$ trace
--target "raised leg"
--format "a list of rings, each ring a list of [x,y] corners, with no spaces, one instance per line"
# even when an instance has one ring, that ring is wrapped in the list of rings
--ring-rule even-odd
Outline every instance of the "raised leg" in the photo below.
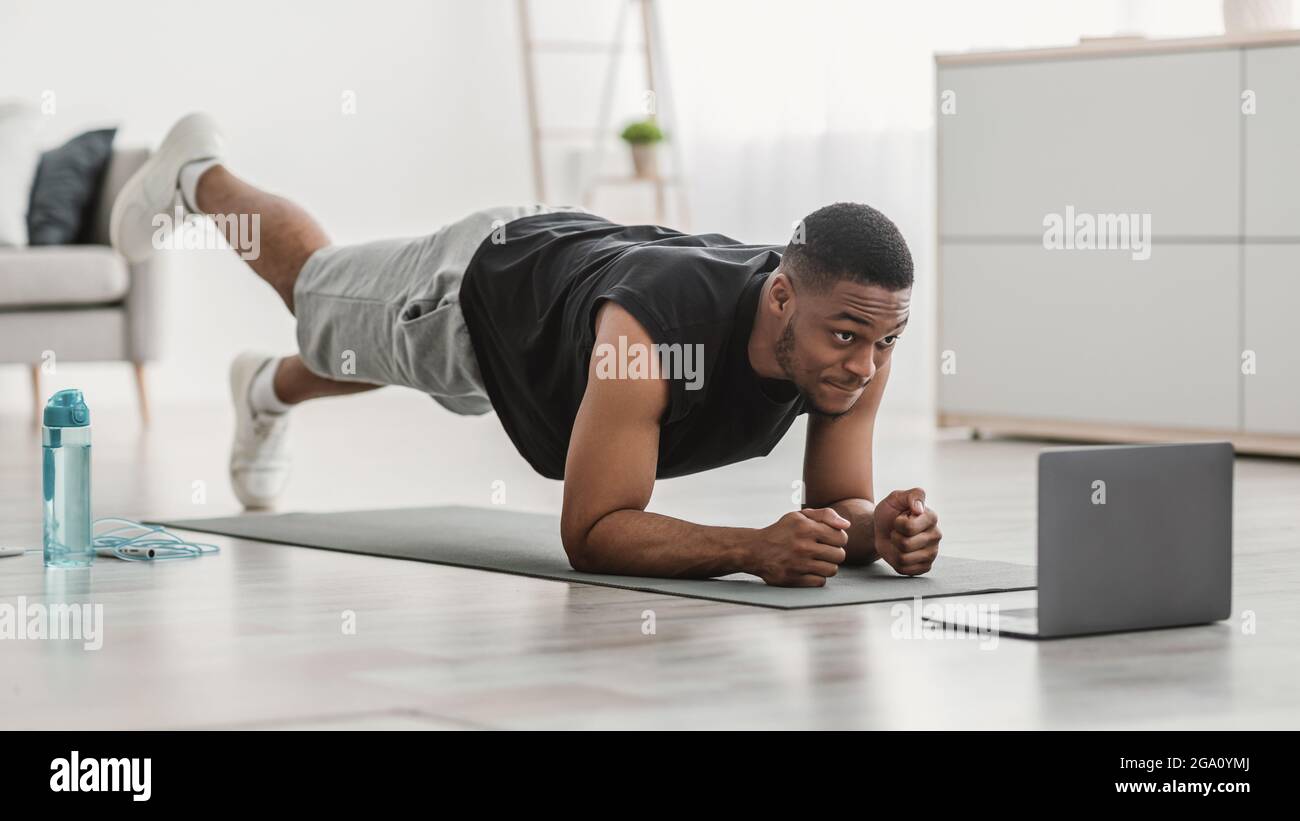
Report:
[[[263,191],[239,178],[222,165],[215,165],[198,178],[194,193],[200,210],[208,214],[226,217],[217,221],[231,247],[239,250],[239,216],[259,219],[259,254],[244,260],[260,277],[274,288],[292,314],[295,310],[293,293],[299,272],[313,253],[329,244],[329,239],[321,226],[302,208],[288,199]],[[381,386],[362,383],[338,381],[319,376],[307,369],[300,357],[295,355],[278,360],[273,383],[275,394],[284,404],[295,404],[310,399],[350,394],[373,389]]]
[[[265,192],[238,178],[224,166],[218,164],[206,171],[199,179],[194,192],[200,210],[210,215],[220,215],[225,218],[218,221],[232,247],[239,246],[239,223],[235,217],[245,216],[259,220],[259,254],[245,260],[257,274],[275,289],[290,311],[294,312],[293,287],[300,270],[313,253],[329,244],[329,239],[321,226],[302,208],[288,199]]]

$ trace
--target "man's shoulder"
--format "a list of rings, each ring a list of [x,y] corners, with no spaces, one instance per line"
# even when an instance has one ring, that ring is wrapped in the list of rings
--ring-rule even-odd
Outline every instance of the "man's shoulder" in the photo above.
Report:
[[[653,351],[655,342],[651,334],[634,314],[618,303],[610,301],[602,304],[597,313],[595,325],[595,337],[589,369],[588,393],[594,394],[596,415],[610,414],[630,419],[646,418],[661,419],[669,404],[669,388],[662,374],[653,369],[638,369],[635,363],[643,351]]]
[[[616,290],[631,294],[659,315],[659,324],[670,330],[704,326],[717,327],[732,321],[746,288],[752,284],[755,275],[770,273],[779,263],[779,256],[770,248],[763,246],[705,246],[671,243],[652,243],[629,248],[618,260],[619,273],[613,286]],[[698,239],[694,235],[682,239]]]

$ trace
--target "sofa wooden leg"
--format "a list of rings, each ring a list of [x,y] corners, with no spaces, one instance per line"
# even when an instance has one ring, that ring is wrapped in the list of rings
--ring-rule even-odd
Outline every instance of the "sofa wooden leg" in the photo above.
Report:
[[[144,363],[140,362],[133,362],[133,367],[138,399],[139,408],[142,424],[147,427],[150,423],[150,413],[145,376]]]
[[[30,368],[33,402],[33,428],[39,432],[43,422],[43,405],[40,374],[41,364],[32,364]]]

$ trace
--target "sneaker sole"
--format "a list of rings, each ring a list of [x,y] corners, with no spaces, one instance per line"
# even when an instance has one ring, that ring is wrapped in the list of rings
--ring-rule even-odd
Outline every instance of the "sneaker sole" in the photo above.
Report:
[[[192,114],[183,118],[168,132],[159,148],[124,185],[115,200],[110,219],[110,243],[133,263],[142,262],[148,255],[139,249],[127,249],[122,246],[122,224],[130,203],[137,201],[143,203],[155,215],[166,210],[176,196],[175,179],[167,190],[146,190],[146,184],[156,170],[165,164],[174,164],[178,172],[184,162],[202,160],[206,157],[186,157],[181,149],[201,133],[214,131],[210,118],[205,115]],[[222,139],[218,133],[218,143]]]

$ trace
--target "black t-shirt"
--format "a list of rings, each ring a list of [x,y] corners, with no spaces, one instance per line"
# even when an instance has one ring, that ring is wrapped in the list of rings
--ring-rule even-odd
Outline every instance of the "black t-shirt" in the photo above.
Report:
[[[624,364],[623,376],[638,374],[635,357],[642,353],[641,366],[653,359],[670,378],[669,405],[661,421],[657,474],[662,479],[701,471],[769,453],[804,407],[792,383],[757,377],[748,361],[747,347],[762,283],[780,262],[780,246],[745,245],[719,234],[690,235],[653,225],[625,226],[582,212],[559,212],[516,219],[480,245],[461,284],[460,302],[489,397],[515,447],[539,474],[562,480],[572,426],[586,388],[594,343],[594,318],[605,299],[619,304],[641,323],[659,349],[653,352],[603,349],[597,353],[611,369]]]

